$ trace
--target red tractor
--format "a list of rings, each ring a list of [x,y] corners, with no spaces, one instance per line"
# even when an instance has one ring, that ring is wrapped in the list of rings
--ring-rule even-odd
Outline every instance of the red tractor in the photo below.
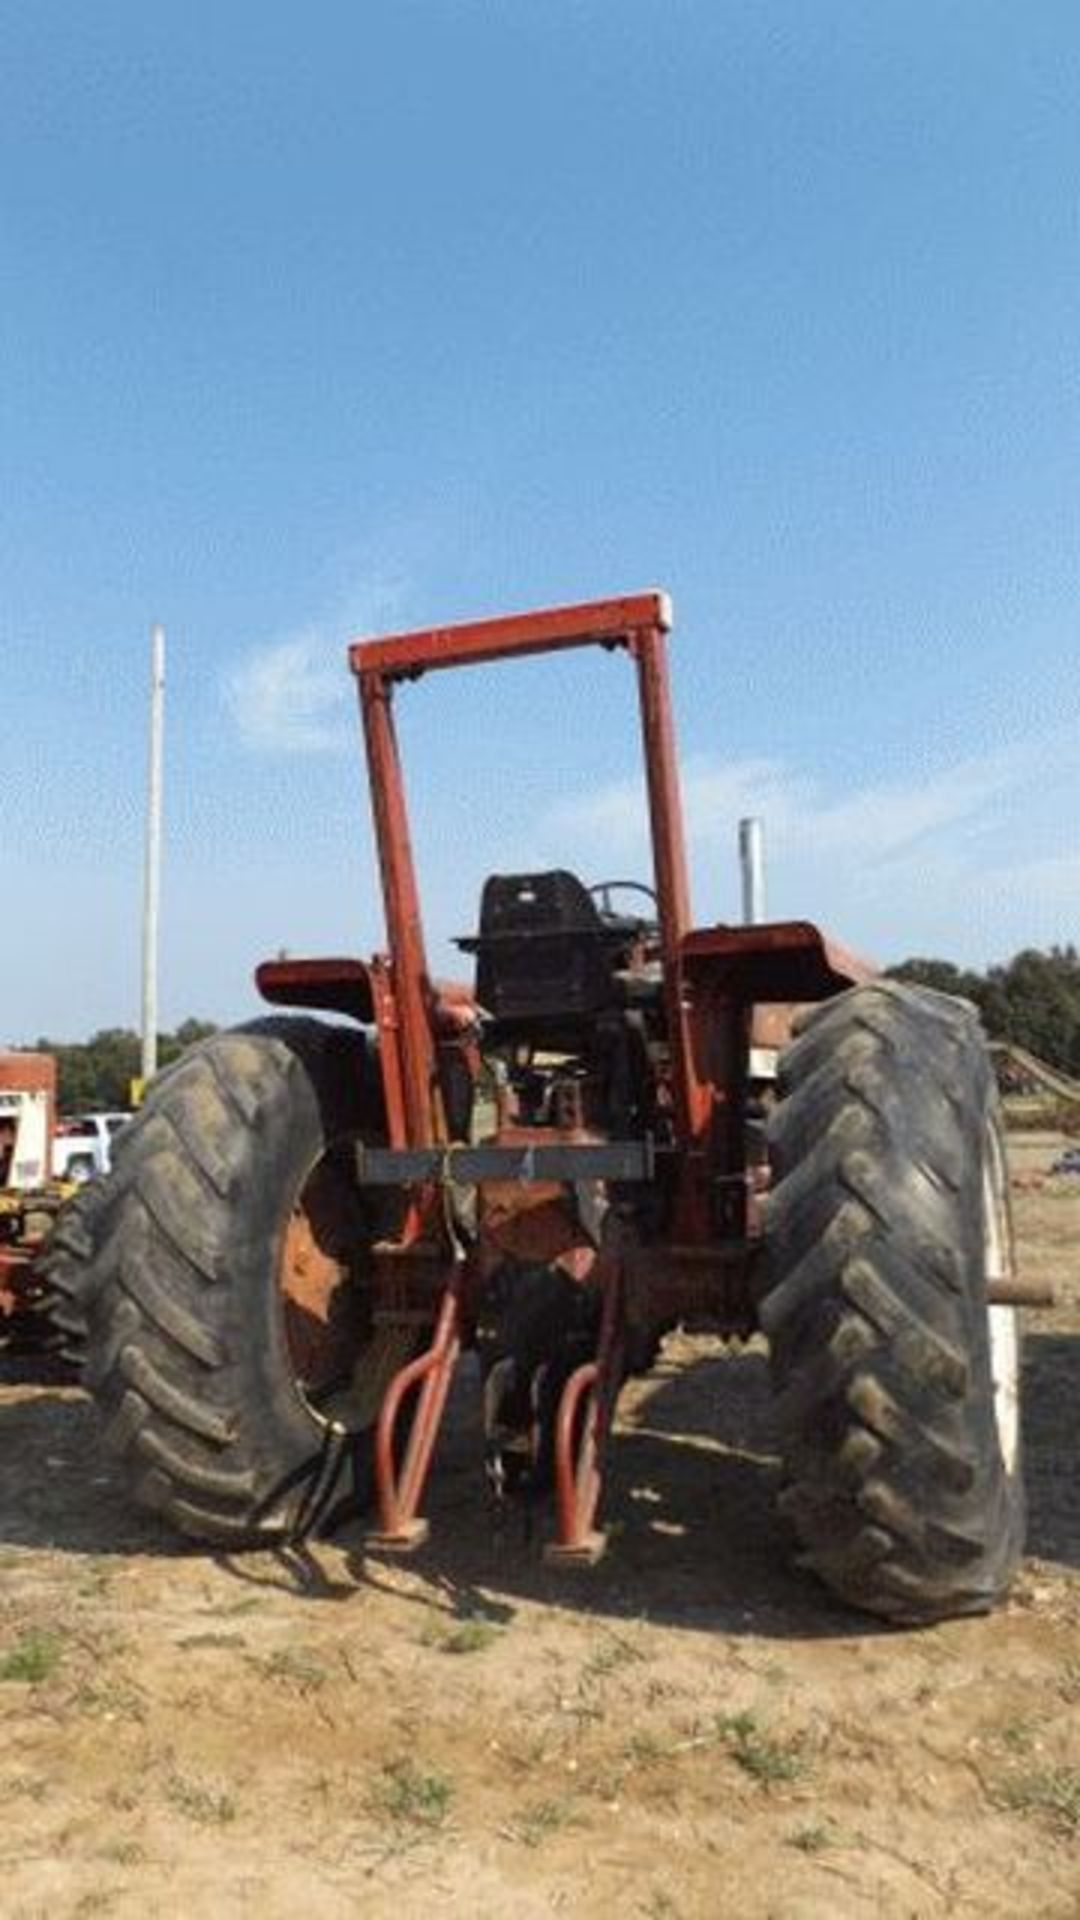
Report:
[[[387,952],[370,959],[274,960],[256,970],[262,996],[306,1015],[267,1018],[204,1042],[158,1080],[117,1145],[117,1165],[51,1273],[65,1311],[88,1320],[88,1382],[139,1498],[196,1538],[232,1545],[294,1537],[319,1524],[346,1468],[376,1507],[371,1544],[405,1551],[425,1535],[424,1490],[452,1378],[463,1349],[476,1354],[487,1475],[498,1493],[555,1494],[547,1555],[560,1562],[598,1555],[604,1459],[620,1387],[677,1327],[768,1337],[788,1513],[809,1563],[842,1599],[903,1621],[985,1609],[1005,1590],[1022,1546],[1014,1277],[993,1071],[969,1005],[879,978],[808,923],[692,927],[666,657],[669,602],[648,594],[367,641],[353,645],[386,912]],[[394,699],[417,675],[588,645],[626,656],[637,674],[655,887],[588,886],[567,870],[494,875],[484,884],[476,930],[459,943],[476,960],[473,984],[440,984],[428,972],[394,723]],[[789,1004],[801,1008],[773,1085],[752,1078],[754,1020]]]

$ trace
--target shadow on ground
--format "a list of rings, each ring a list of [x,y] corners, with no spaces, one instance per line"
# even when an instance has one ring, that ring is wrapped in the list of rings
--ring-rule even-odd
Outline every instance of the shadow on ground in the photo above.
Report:
[[[26,1367],[8,1362],[0,1373],[0,1386],[10,1389],[0,1400],[0,1545],[92,1555],[145,1553],[174,1554],[185,1550],[168,1528],[133,1505],[122,1476],[100,1452],[96,1411],[78,1387],[34,1387],[24,1384]],[[17,1388],[11,1393],[13,1371]]]
[[[551,1521],[544,1509],[530,1517],[514,1504],[496,1517],[484,1487],[474,1381],[466,1369],[454,1399],[430,1492],[431,1538],[407,1562],[419,1579],[401,1586],[382,1560],[364,1550],[362,1522],[348,1519],[334,1538],[346,1557],[340,1573],[318,1546],[218,1559],[242,1583],[288,1590],[310,1600],[344,1600],[355,1587],[392,1587],[403,1605],[504,1618],[524,1599],[610,1618],[642,1617],[697,1630],[803,1638],[865,1635],[876,1623],[835,1604],[793,1561],[791,1539],[775,1511],[778,1475],[765,1356],[754,1351],[718,1354],[667,1367],[631,1391],[610,1461],[606,1514],[611,1544],[604,1560],[592,1569],[549,1569],[540,1550]],[[0,1545],[93,1555],[189,1556],[198,1552],[131,1504],[122,1477],[98,1448],[94,1410],[78,1390],[24,1387],[0,1402]],[[1030,1552],[1050,1562],[1080,1567],[1080,1468],[1073,1439],[1080,1396],[1080,1337],[1033,1334],[1027,1343],[1024,1387]]]
[[[1074,1569],[1080,1565],[1080,1334],[1033,1333],[1025,1341],[1022,1393],[1025,1472],[1028,1495],[1028,1551],[1036,1556]]]
[[[551,1569],[541,1559],[542,1540],[550,1534],[550,1515],[539,1513],[530,1538],[526,1514],[511,1507],[500,1531],[476,1504],[484,1499],[477,1469],[477,1441],[455,1433],[431,1504],[432,1538],[413,1560],[437,1589],[415,1600],[469,1612],[475,1595],[523,1598],[615,1618],[642,1617],[705,1631],[815,1637],[864,1631],[865,1622],[837,1606],[792,1565],[790,1539],[775,1513],[778,1467],[771,1438],[765,1360],[758,1353],[705,1359],[662,1373],[632,1400],[610,1453],[605,1514],[610,1546],[599,1566]],[[350,1561],[360,1582],[379,1585],[386,1577],[380,1562],[358,1545]]]
[[[526,1598],[619,1617],[648,1615],[713,1630],[850,1632],[853,1618],[823,1601],[815,1585],[790,1567],[787,1540],[773,1510],[777,1469],[768,1428],[769,1402],[763,1357],[745,1353],[664,1368],[629,1395],[625,1424],[611,1451],[606,1513],[611,1542],[606,1559],[593,1569],[553,1570],[544,1565],[540,1550],[551,1519],[545,1507],[530,1516],[514,1502],[497,1516],[484,1487],[475,1377],[463,1367],[429,1492],[430,1539],[408,1562],[422,1578],[404,1598],[419,1606],[472,1610]],[[0,1400],[0,1545],[85,1554],[183,1555],[196,1551],[130,1503],[122,1476],[98,1447],[95,1410],[78,1390],[23,1387]],[[339,1598],[350,1582],[326,1577],[318,1549],[224,1557],[220,1562],[246,1583],[291,1587],[313,1599]],[[388,1582],[386,1564],[364,1550],[362,1522],[352,1518],[336,1534],[352,1583],[376,1587]]]

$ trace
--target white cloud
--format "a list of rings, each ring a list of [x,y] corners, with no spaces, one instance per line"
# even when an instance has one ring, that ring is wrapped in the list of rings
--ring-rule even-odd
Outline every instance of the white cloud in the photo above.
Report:
[[[320,754],[351,749],[355,739],[355,695],[346,663],[346,646],[356,635],[377,633],[400,622],[408,602],[408,590],[402,577],[372,573],[340,594],[335,613],[304,628],[253,647],[225,674],[221,689],[245,747],[267,753]]]
[[[330,643],[314,629],[251,650],[226,677],[224,684],[225,698],[245,745],[256,750],[283,753],[320,753],[340,750],[349,744],[349,677],[345,668],[343,643]]]
[[[777,761],[757,759],[716,764],[700,758],[687,761],[681,781],[690,841],[701,847],[732,839],[733,823],[745,815],[759,815],[768,820],[770,831],[795,849],[811,845],[821,852],[851,851],[877,862],[902,853],[925,835],[978,817],[990,802],[1016,784],[1023,773],[1017,754],[1006,754],[967,763],[914,781],[865,786],[837,799],[826,796],[822,783]],[[553,831],[593,837],[611,851],[637,852],[644,843],[647,815],[643,781],[629,779],[560,801],[551,811],[547,825]]]
[[[683,765],[681,785],[688,820],[692,822],[695,837],[706,840],[714,836],[720,821],[726,833],[731,821],[745,814],[766,813],[774,820],[789,818],[799,803],[799,780],[779,763],[764,758],[715,764],[702,758],[691,758]],[[639,856],[646,839],[647,808],[643,778],[634,777],[562,799],[553,806],[542,826],[546,837],[558,840],[561,836],[601,843],[606,852]]]
[[[748,814],[765,820],[770,915],[816,918],[852,943],[890,959],[915,951],[942,952],[975,962],[1004,957],[1018,946],[1074,938],[1080,921],[1080,866],[1070,825],[1080,811],[1080,731],[1072,726],[944,766],[922,768],[909,779],[864,783],[843,794],[830,789],[823,778],[769,757],[722,762],[692,757],[683,765],[682,786],[699,919],[738,915],[736,822]],[[590,878],[617,872],[644,874],[648,869],[647,811],[643,782],[633,778],[565,797],[555,804],[535,829],[537,861],[574,865]]]

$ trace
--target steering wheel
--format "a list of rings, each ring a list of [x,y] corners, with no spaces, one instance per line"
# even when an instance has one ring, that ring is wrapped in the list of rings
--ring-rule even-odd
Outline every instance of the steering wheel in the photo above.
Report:
[[[619,918],[612,906],[611,897],[615,891],[629,891],[645,896],[650,903],[653,912],[647,917],[650,923],[656,922],[657,914],[657,898],[655,890],[650,886],[635,880],[611,879],[592,885],[587,889],[591,896],[597,897],[600,910],[605,917]],[[640,920],[645,920],[640,913],[632,916]]]

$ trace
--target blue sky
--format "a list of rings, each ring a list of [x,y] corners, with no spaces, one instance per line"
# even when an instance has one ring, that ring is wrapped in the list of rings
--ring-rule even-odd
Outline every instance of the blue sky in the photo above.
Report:
[[[925,0],[402,1],[298,7],[36,3],[6,10],[0,81],[0,642],[4,715],[0,1041],[137,1023],[148,625],[162,619],[169,642],[161,1019],[252,1014],[251,965],[266,952],[368,951],[382,936],[346,643],[352,634],[663,584],[676,602],[672,653],[700,921],[737,914],[736,821],[747,810],[766,816],[772,913],[815,916],[884,961],[920,950],[980,964],[1080,932],[1078,609],[1080,38],[1072,5]],[[608,657],[521,664],[424,682],[401,701],[432,950],[472,924],[484,872],[561,861],[597,878],[643,862],[631,678]]]

